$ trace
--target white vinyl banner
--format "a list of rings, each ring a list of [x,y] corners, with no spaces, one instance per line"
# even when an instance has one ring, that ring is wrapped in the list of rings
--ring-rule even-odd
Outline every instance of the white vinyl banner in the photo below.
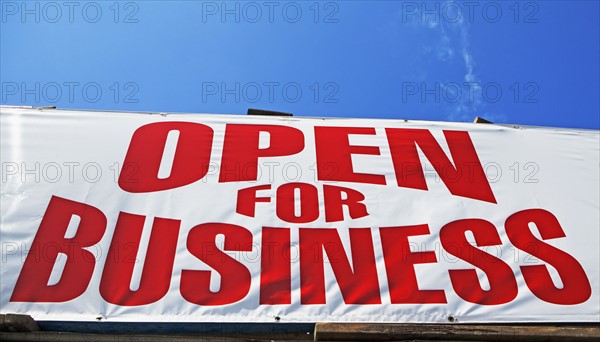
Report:
[[[1,313],[29,314],[36,320],[171,322],[600,322],[600,180],[600,144],[599,131],[419,121],[178,114],[147,114],[2,107],[1,112]]]

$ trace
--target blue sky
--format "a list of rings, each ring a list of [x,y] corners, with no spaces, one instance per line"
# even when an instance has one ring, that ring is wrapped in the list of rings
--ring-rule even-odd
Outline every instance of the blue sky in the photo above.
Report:
[[[498,123],[600,129],[600,7],[598,1],[473,1],[469,2],[377,1],[83,1],[62,2],[1,0],[1,62],[2,104],[11,105],[55,106],[63,108],[206,113],[244,113],[250,107],[291,112],[298,116],[359,117],[456,121],[471,121],[477,115]]]

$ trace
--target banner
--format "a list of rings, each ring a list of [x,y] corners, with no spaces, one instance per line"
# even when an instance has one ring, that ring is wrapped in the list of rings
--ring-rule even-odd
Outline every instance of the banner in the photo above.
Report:
[[[599,178],[600,136],[599,131],[399,120],[339,119],[221,115],[124,113],[2,107],[1,112],[1,239],[2,248],[0,313],[30,314],[35,320],[197,322],[600,322],[600,182]]]

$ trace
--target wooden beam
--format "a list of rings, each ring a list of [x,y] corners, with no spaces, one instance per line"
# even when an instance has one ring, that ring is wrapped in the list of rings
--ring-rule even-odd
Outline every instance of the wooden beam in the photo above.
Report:
[[[474,122],[475,123],[481,123],[492,124],[494,123],[490,121],[480,117],[475,117]]]
[[[34,332],[40,330],[36,322],[32,317],[28,315],[16,314],[0,314],[0,332]]]
[[[247,111],[247,115],[251,115],[270,116],[277,116],[290,117],[294,114],[283,112],[266,110],[249,108]]]
[[[600,325],[596,324],[582,325],[517,325],[513,324],[499,325],[440,324],[389,324],[367,323],[317,323],[315,327],[314,341],[355,341],[370,340],[374,341],[423,340],[468,341],[480,340],[491,341],[573,341],[600,341]]]

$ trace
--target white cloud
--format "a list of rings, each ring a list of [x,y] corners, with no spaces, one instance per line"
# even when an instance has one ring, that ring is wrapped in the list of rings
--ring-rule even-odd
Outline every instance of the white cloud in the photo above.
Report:
[[[434,31],[438,34],[437,44],[431,49],[425,49],[426,52],[435,53],[435,58],[439,61],[447,64],[460,62],[464,68],[463,81],[456,80],[456,83],[464,82],[469,84],[462,86],[463,92],[458,101],[454,102],[447,116],[448,120],[470,121],[476,116],[483,116],[482,111],[483,101],[481,85],[482,83],[476,73],[476,64],[471,50],[470,25],[461,17],[457,20],[450,20],[444,17],[443,12],[436,16],[419,14],[421,27]],[[443,9],[446,4],[452,3],[454,8],[461,6],[453,0],[449,0],[439,6]],[[501,119],[505,115],[495,115],[486,111],[485,116]],[[458,55],[462,59],[458,61],[454,58]]]

